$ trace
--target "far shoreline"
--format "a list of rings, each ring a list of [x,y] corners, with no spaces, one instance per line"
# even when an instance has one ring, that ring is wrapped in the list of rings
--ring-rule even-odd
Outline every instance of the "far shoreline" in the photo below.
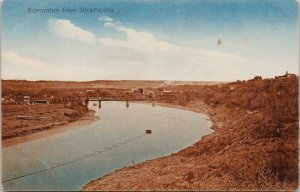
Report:
[[[68,123],[63,125],[56,126],[50,129],[39,131],[35,133],[28,135],[16,137],[9,139],[2,140],[2,147],[6,148],[7,147],[13,146],[19,144],[36,140],[44,138],[53,136],[64,132],[73,130],[92,123],[95,121],[99,120],[99,117],[95,116],[95,111],[91,110],[89,110],[84,116],[73,122]]]

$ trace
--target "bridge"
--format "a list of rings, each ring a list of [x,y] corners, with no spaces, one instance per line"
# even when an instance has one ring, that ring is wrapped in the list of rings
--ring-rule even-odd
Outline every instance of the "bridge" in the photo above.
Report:
[[[104,97],[85,97],[85,98],[84,102],[86,106],[87,105],[89,101],[95,101],[99,102],[99,103],[98,107],[101,108],[101,101],[126,101],[126,107],[129,107],[129,101],[152,101],[152,105],[154,106],[155,105],[154,103],[155,101],[166,100],[175,100],[177,99],[175,95],[158,95],[154,98],[149,99],[141,98],[122,98]]]
[[[106,98],[96,97],[92,97],[90,98],[86,98],[85,100],[85,104],[86,106],[88,102],[91,101],[95,101],[99,102],[99,103],[98,107],[101,108],[101,101],[126,101],[126,107],[129,107],[129,101],[128,99],[114,98]]]

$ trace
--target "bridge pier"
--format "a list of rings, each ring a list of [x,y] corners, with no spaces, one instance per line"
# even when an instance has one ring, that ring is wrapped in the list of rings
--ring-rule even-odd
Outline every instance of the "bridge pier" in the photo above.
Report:
[[[155,103],[156,102],[152,101],[152,106],[155,107]]]
[[[89,106],[88,105],[89,100],[87,99],[85,99],[84,104],[85,106]]]
[[[99,103],[98,108],[101,108],[101,100],[99,100]]]

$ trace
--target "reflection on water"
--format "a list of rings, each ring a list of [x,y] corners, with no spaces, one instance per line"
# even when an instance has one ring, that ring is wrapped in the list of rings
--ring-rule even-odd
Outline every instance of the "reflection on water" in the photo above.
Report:
[[[99,108],[99,101],[89,102],[89,108],[93,109],[100,118],[100,121],[96,121],[89,125],[49,137],[24,143],[9,147],[3,149],[3,185],[6,190],[78,190],[85,184],[91,180],[123,167],[149,159],[170,154],[193,144],[203,135],[211,133],[210,122],[206,121],[206,116],[189,111],[157,106],[153,107],[150,105],[134,103],[129,103],[130,107],[128,109],[126,102],[101,102],[101,108]],[[146,129],[152,130],[152,134],[145,134]]]

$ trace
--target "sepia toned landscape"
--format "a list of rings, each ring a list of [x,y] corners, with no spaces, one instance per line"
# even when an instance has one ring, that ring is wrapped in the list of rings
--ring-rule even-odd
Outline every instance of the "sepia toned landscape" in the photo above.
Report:
[[[58,1],[11,0],[0,1],[1,13],[1,166],[0,191],[295,191],[299,189],[299,0],[229,0],[174,0],[170,1],[156,0],[127,1],[107,0],[62,0]]]
[[[291,74],[285,76],[267,79],[256,78],[246,81],[239,81],[228,83],[198,83],[194,82],[186,83],[181,82],[145,81],[106,81],[84,82],[60,82],[42,81],[38,82],[26,81],[2,81],[2,106],[3,110],[2,137],[4,148],[7,144],[12,145],[22,138],[29,140],[35,139],[33,136],[39,132],[45,132],[57,129],[59,133],[61,126],[65,126],[75,121],[94,121],[94,115],[83,104],[87,98],[92,98],[121,100],[133,102],[153,102],[157,105],[179,108],[207,114],[213,123],[212,127],[213,133],[200,139],[194,145],[169,156],[148,161],[121,169],[102,178],[91,182],[81,189],[86,191],[103,190],[107,191],[122,190],[210,190],[232,189],[255,190],[295,190],[298,186],[299,169],[298,164],[298,132],[299,122],[298,99],[298,76]],[[49,104],[31,104],[36,100],[42,100],[49,101]],[[30,95],[29,103],[24,103],[24,95]],[[32,119],[20,118],[20,114],[26,117],[39,117],[42,119]]]

